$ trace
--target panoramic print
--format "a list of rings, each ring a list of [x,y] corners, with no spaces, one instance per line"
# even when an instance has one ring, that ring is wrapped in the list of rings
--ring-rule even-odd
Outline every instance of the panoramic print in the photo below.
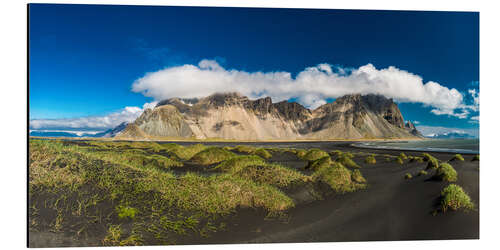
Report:
[[[28,4],[29,90],[28,196],[28,247],[173,245],[423,240],[479,239],[479,12],[461,12],[257,8]]]

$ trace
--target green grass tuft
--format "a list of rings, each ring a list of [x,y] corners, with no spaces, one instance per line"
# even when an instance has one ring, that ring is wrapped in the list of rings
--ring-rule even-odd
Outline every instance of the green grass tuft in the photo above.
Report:
[[[365,163],[370,164],[376,164],[376,161],[375,157],[370,155],[369,157],[368,155],[365,159]]]
[[[440,180],[449,182],[453,182],[457,181],[457,173],[453,167],[450,164],[446,163],[441,163],[436,172],[435,177]]]
[[[404,160],[406,160],[408,158],[404,152],[401,152],[399,156],[401,158]]]
[[[127,206],[120,205],[116,207],[116,212],[118,213],[118,217],[122,219],[125,218],[127,218],[134,219],[138,210],[134,208]]]
[[[462,155],[461,154],[457,154],[455,155],[454,155],[452,159],[449,161],[456,161],[456,160],[460,161],[464,161],[464,159]]]
[[[429,174],[428,173],[428,172],[424,170],[420,170],[422,171],[419,171],[418,175],[421,176]]]
[[[254,155],[239,155],[241,156],[236,156],[224,161],[218,165],[215,169],[219,169],[225,172],[231,173],[235,173],[243,169],[248,166],[254,165],[255,166],[265,165],[267,163],[261,157]]]
[[[234,150],[240,153],[244,153],[251,154],[256,150],[256,148],[251,146],[245,145],[238,145],[234,147]]]
[[[169,151],[171,153],[175,155],[178,159],[183,160],[188,160],[198,153],[208,148],[204,145],[200,144],[195,144],[186,147],[178,145]]]
[[[413,177],[410,173],[406,173],[404,177],[406,179],[412,179]]]
[[[465,191],[459,186],[454,184],[450,184],[442,190],[441,195],[441,207],[444,213],[445,212],[450,209],[455,211],[461,209],[470,210],[474,209],[474,204],[471,199]]]
[[[343,155],[336,159],[335,161],[349,168],[359,168],[361,167],[349,157],[345,154],[343,154]]]
[[[434,157],[431,155],[427,153],[423,153],[422,156],[424,160],[428,162],[426,169],[437,169],[439,166],[439,160]]]
[[[249,179],[258,183],[271,185],[280,188],[285,188],[293,184],[310,181],[310,177],[302,174],[296,170],[288,168],[278,164],[263,164],[259,165],[251,165],[244,168],[236,173],[237,176],[245,179]]]
[[[334,150],[329,153],[335,156],[338,157],[343,154],[343,152],[339,150]]]
[[[352,192],[358,189],[364,188],[367,186],[364,184],[360,184],[352,181],[351,171],[338,162],[334,162],[334,163],[328,166],[322,167],[318,169],[314,172],[312,176],[313,180],[317,181],[321,181],[329,185],[335,192],[340,193]]]
[[[400,156],[396,158],[396,162],[401,165],[405,164],[404,163],[404,161]]]
[[[263,148],[259,148],[255,150],[253,154],[257,155],[265,159],[268,159],[272,157],[272,154],[267,150]]]
[[[301,159],[307,154],[307,150],[303,149],[296,149],[295,152],[296,156]]]
[[[410,162],[414,162],[423,163],[424,161],[423,157],[414,156],[410,156],[408,157],[410,161]]]
[[[359,168],[361,167],[357,164],[349,157],[345,154],[343,154],[343,155],[336,159],[336,163],[337,162],[349,168]]]
[[[319,149],[314,148],[309,150],[308,150],[306,154],[302,157],[302,159],[310,161],[314,161],[318,159],[322,158],[329,155],[328,153],[324,151]]]
[[[235,154],[229,151],[216,147],[210,147],[194,155],[190,160],[191,162],[196,163],[202,165],[208,165],[218,163],[231,158],[235,156]]]
[[[351,158],[351,159],[354,158],[354,154],[350,152],[344,152],[342,155],[346,157]]]
[[[309,169],[316,170],[323,167],[328,166],[333,163],[330,156],[326,156],[324,157],[323,157],[314,161],[309,162],[309,163],[306,167],[306,169]]]
[[[366,183],[366,180],[361,173],[362,172],[358,169],[354,169],[352,172],[351,178],[354,182],[361,183]]]

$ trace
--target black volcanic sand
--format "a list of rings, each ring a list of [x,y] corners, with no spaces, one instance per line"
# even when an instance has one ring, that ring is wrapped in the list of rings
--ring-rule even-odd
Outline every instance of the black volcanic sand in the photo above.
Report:
[[[471,161],[473,155],[464,155],[465,161],[451,161],[458,174],[457,184],[467,192],[476,206],[474,211],[457,211],[439,212],[440,191],[450,183],[432,180],[433,170],[428,170],[429,175],[418,176],[418,172],[426,168],[427,162],[419,163],[406,160],[402,166],[393,160],[387,163],[385,155],[397,156],[403,151],[379,149],[368,149],[352,147],[350,142],[280,142],[258,143],[228,142],[208,142],[202,144],[222,147],[227,146],[246,145],[269,148],[319,148],[329,152],[336,150],[355,153],[354,161],[361,166],[360,170],[368,183],[367,189],[345,194],[331,195],[322,200],[299,203],[296,207],[289,210],[286,218],[266,218],[266,211],[254,209],[239,209],[231,215],[220,220],[226,224],[225,229],[213,233],[207,238],[199,236],[187,236],[177,239],[176,244],[202,244],[296,242],[372,241],[417,240],[479,239],[479,161]],[[293,168],[302,169],[307,163],[297,158],[293,153],[288,152],[278,153],[273,151],[273,156],[266,161],[279,163]],[[48,237],[55,237],[42,233],[30,233],[30,245],[44,246],[43,241]],[[455,154],[430,152],[430,154],[442,161],[449,161]],[[365,157],[372,153],[376,154],[377,164],[364,164]],[[199,168],[186,162],[186,167],[175,171],[195,171]],[[72,242],[79,246],[92,246],[97,242]],[[209,165],[203,173],[208,175],[216,172]],[[421,156],[422,152],[404,152],[409,156]],[[201,142],[173,142],[182,146]],[[408,180],[403,177],[407,173],[413,174],[413,178]]]
[[[354,161],[361,166],[361,171],[369,185],[367,189],[350,193],[333,195],[322,200],[298,205],[289,211],[287,219],[267,219],[264,211],[249,209],[241,209],[231,217],[223,220],[227,223],[226,230],[217,232],[207,238],[194,238],[178,243],[185,244],[247,243],[262,243],[360,241],[430,240],[461,239],[479,239],[479,161],[471,161],[473,155],[464,155],[465,161],[454,161],[450,162],[458,174],[457,184],[467,192],[476,206],[475,211],[457,211],[439,212],[440,191],[450,183],[432,180],[433,171],[428,169],[428,175],[417,176],[420,170],[425,170],[427,162],[419,163],[406,160],[402,166],[394,161],[387,162],[385,154],[397,156],[403,151],[393,150],[355,148],[348,142],[261,143],[227,143],[213,142],[204,144],[216,146],[233,146],[245,144],[258,147],[309,148],[318,148],[329,151],[338,150],[355,153]],[[267,161],[275,161],[291,167],[303,167],[306,163],[286,154],[275,154]],[[446,153],[428,152],[441,161],[447,161],[453,158],[454,154]],[[370,153],[376,154],[377,164],[366,164],[363,159]],[[404,151],[407,156],[421,156],[422,152]],[[408,181],[403,177],[408,172],[414,177]],[[187,145],[192,143],[177,143]]]

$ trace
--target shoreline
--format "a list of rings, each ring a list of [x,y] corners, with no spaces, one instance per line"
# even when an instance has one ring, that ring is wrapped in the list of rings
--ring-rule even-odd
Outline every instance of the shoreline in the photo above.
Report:
[[[255,146],[257,145],[263,147],[269,146],[288,147],[307,147],[330,148],[338,146],[342,144],[352,149],[365,149],[381,151],[420,152],[457,154],[455,153],[470,155],[478,154],[481,152],[465,149],[441,148],[431,148],[427,149],[423,148],[414,148],[382,147],[378,146],[362,145],[363,142],[385,142],[389,143],[394,142],[408,142],[431,141],[436,139],[422,138],[399,138],[389,139],[385,138],[375,139],[339,139],[317,140],[236,140],[214,139],[172,139],[168,138],[160,139],[138,139],[116,138],[104,138],[82,137],[51,137],[29,136],[30,139],[64,140],[75,141],[87,141],[132,142],[145,142],[168,143],[176,143],[186,145],[197,143],[218,146],[226,144],[234,146],[240,144],[250,144]],[[332,145],[325,145],[323,144],[331,144]]]
[[[159,142],[231,142],[238,143],[236,142],[249,143],[267,143],[282,142],[286,143],[301,142],[361,142],[382,141],[386,141],[390,142],[395,141],[415,141],[430,140],[427,138],[383,138],[361,139],[327,139],[323,140],[311,139],[304,139],[282,140],[244,140],[222,139],[213,138],[203,139],[164,138],[146,138],[142,139],[126,138],[113,138],[91,137],[56,137],[34,136],[29,136],[29,138],[42,139],[51,139],[58,140],[56,139],[73,140],[81,140],[114,141],[136,141]]]

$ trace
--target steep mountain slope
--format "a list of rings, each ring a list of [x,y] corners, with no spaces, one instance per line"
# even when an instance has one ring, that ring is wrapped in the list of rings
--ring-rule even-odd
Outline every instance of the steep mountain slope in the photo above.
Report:
[[[115,136],[126,128],[128,124],[128,122],[123,122],[119,124],[119,125],[112,129],[107,130],[98,134],[96,134],[96,137],[104,137],[108,138],[111,137],[115,137]]]
[[[323,105],[314,110],[310,110],[295,102],[284,101],[275,103],[268,97],[255,100],[250,99],[237,93],[220,93],[199,99],[187,99],[173,98],[160,102],[153,110],[149,109],[116,136],[120,138],[153,138],[160,137],[183,138],[218,138],[242,140],[266,140],[321,139],[397,138],[411,138],[419,135],[412,133],[412,129],[405,127],[404,119],[397,105],[390,99],[377,95],[348,95],[338,98],[335,102]]]

